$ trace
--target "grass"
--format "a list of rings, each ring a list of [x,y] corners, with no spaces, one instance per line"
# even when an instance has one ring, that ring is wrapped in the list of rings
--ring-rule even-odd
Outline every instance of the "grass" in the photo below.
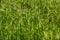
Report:
[[[0,40],[60,40],[60,1],[58,0],[0,0]]]

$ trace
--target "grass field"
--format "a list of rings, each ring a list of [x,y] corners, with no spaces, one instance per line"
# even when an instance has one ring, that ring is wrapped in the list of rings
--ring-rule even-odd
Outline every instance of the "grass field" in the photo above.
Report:
[[[0,40],[60,40],[60,0],[0,0]]]

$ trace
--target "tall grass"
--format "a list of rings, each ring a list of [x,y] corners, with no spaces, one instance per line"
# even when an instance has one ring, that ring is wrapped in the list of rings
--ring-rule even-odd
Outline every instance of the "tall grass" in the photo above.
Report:
[[[0,40],[60,40],[60,0],[0,0]]]

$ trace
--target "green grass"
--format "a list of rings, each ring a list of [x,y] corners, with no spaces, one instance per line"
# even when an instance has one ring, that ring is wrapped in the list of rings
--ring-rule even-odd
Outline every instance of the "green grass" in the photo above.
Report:
[[[60,40],[60,0],[0,0],[0,40]]]

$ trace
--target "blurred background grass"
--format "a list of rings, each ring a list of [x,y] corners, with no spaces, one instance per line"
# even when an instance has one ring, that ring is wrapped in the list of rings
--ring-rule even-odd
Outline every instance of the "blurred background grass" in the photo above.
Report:
[[[60,0],[0,0],[0,40],[60,40]]]

